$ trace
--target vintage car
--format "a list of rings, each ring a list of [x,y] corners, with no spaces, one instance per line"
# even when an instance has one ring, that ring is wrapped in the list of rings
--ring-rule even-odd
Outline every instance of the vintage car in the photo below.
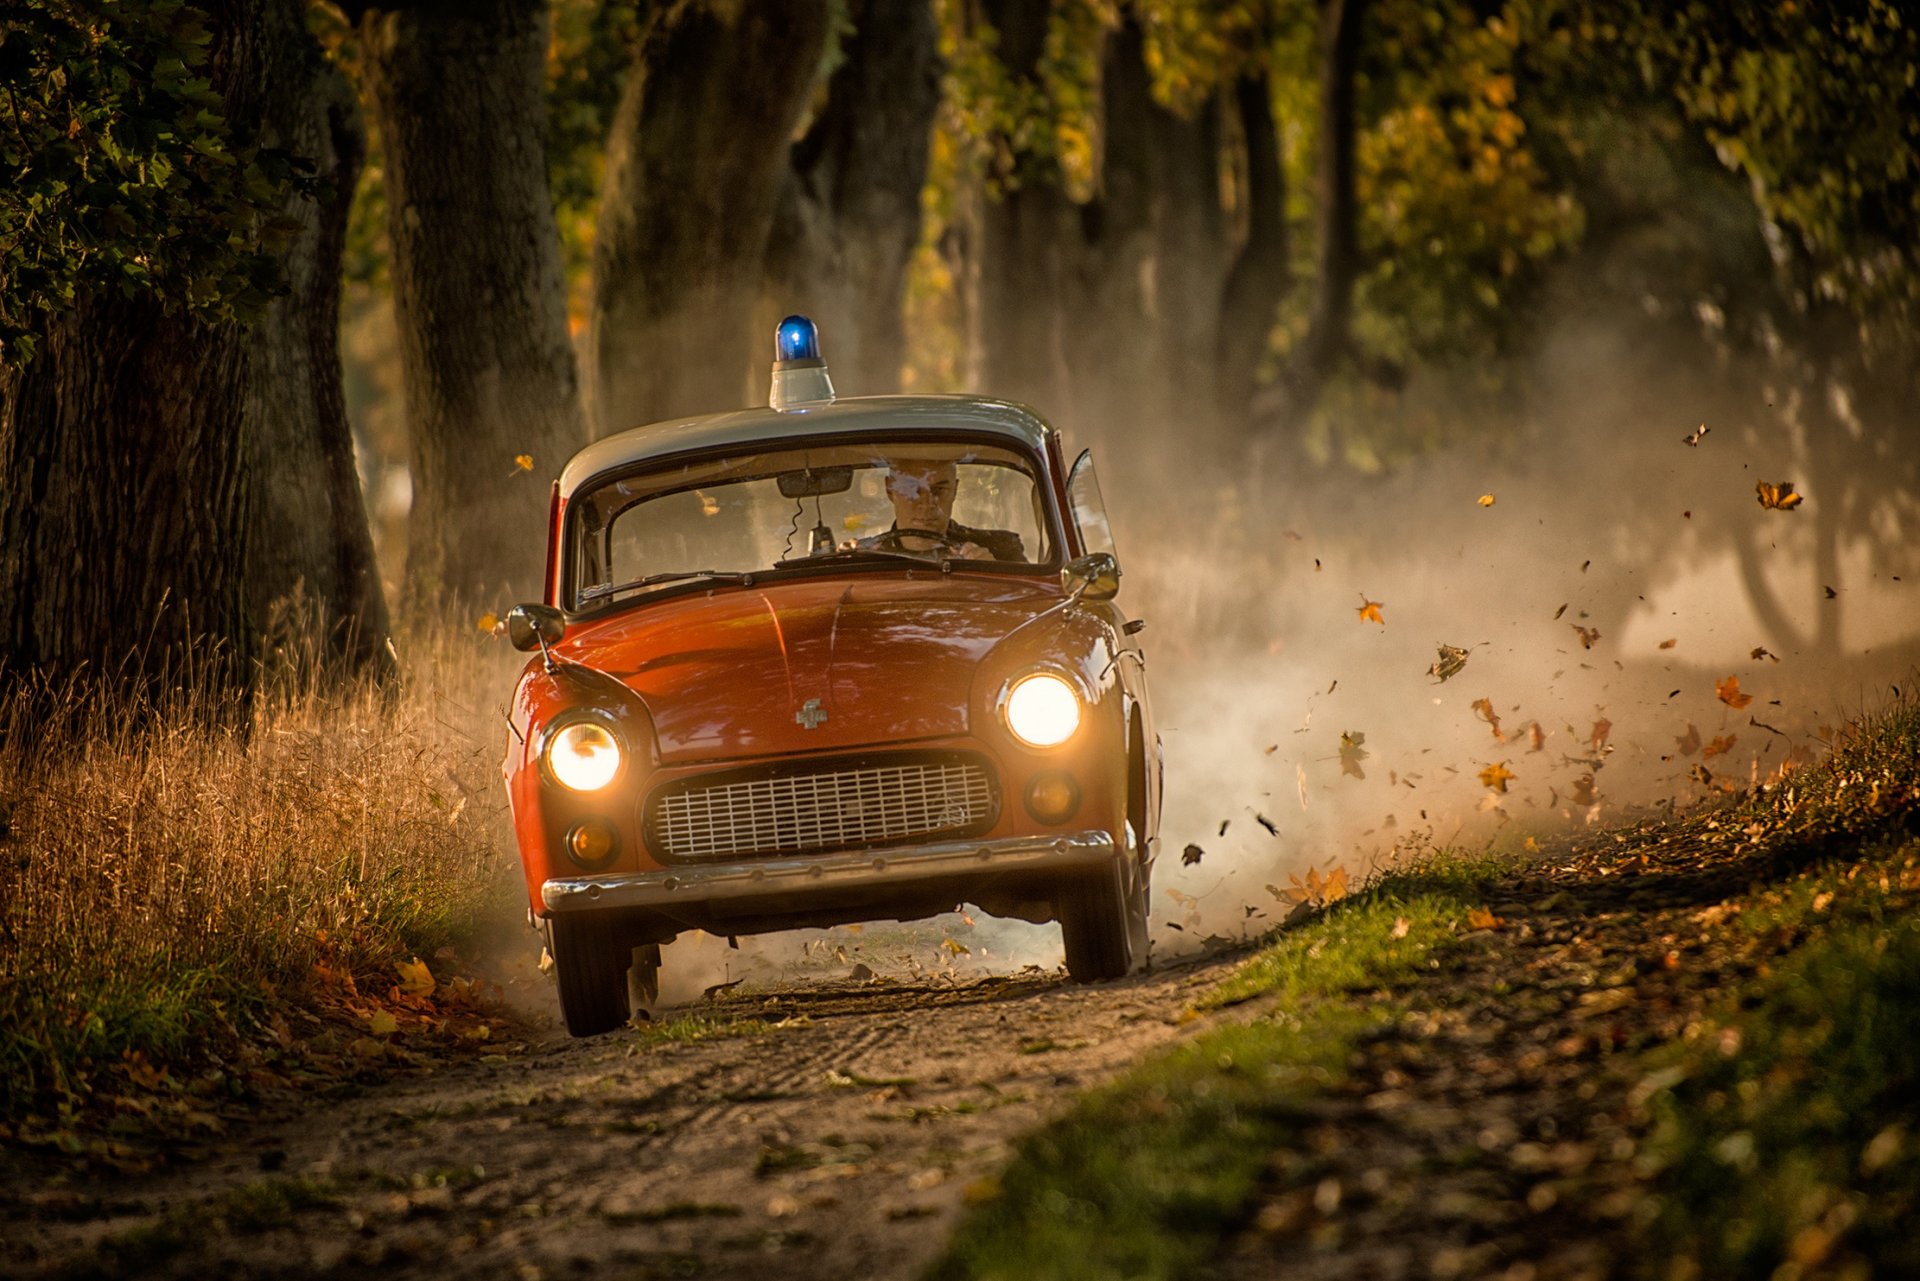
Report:
[[[553,489],[545,603],[516,606],[507,622],[513,644],[532,654],[512,698],[505,772],[533,917],[551,953],[565,1024],[575,1036],[604,1033],[656,998],[661,945],[687,929],[723,936],[940,914],[968,902],[992,914],[1061,923],[1068,974],[1080,982],[1120,978],[1146,961],[1150,869],[1157,849],[1161,764],[1135,622],[1114,604],[1120,573],[1090,457],[1067,469],[1059,434],[1021,405],[958,395],[835,399],[812,323],[790,316],[778,329],[770,407],[645,425],[597,441],[571,459]]]

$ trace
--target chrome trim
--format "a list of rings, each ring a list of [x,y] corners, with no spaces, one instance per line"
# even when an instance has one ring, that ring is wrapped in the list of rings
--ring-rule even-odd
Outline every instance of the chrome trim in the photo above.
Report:
[[[939,877],[1018,871],[1051,871],[1102,866],[1120,855],[1109,832],[1089,830],[1055,836],[1014,837],[991,841],[949,842],[871,851],[856,851],[601,876],[551,879],[542,884],[541,897],[548,910],[555,913],[614,908],[646,907],[770,897],[784,893],[903,885]]]

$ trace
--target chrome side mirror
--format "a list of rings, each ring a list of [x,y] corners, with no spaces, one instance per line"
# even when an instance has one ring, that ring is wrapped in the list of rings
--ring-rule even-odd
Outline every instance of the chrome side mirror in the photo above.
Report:
[[[544,604],[530,603],[515,606],[509,613],[506,620],[509,641],[515,649],[525,652],[541,650],[562,640],[565,629],[564,617],[560,609]]]
[[[1117,595],[1121,574],[1116,558],[1110,553],[1100,552],[1082,556],[1068,562],[1061,572],[1062,586],[1076,599],[1103,601],[1112,599]]]

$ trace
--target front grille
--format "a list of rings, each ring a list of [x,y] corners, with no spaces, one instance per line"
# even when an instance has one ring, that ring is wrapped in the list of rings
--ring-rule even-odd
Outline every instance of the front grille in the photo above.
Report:
[[[932,836],[965,837],[990,829],[998,811],[992,770],[980,756],[958,752],[868,757],[818,762],[804,768],[759,769],[708,775],[667,786],[648,800],[646,826],[649,847],[664,860],[685,860],[801,853],[898,844]]]

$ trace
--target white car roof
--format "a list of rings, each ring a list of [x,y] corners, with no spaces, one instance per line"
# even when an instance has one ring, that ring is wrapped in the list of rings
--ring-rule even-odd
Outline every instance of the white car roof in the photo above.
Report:
[[[603,473],[669,456],[746,445],[842,435],[894,436],[903,433],[955,431],[1002,436],[1045,459],[1048,425],[1032,411],[1015,403],[962,395],[898,396],[855,397],[781,412],[759,408],[664,421],[628,429],[596,441],[575,454],[562,471],[559,482],[562,497],[569,500],[586,482]]]

